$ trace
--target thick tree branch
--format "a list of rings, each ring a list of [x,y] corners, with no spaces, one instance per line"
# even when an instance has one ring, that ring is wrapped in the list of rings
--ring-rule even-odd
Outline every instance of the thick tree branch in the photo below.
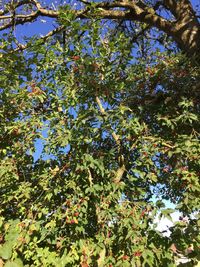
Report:
[[[14,5],[14,9],[16,9],[21,6],[23,6],[27,4],[31,4],[33,2],[30,0],[21,0],[21,1],[17,3]],[[10,12],[10,10],[9,5],[7,5],[4,10],[0,10],[0,16],[4,15]]]
[[[156,13],[157,6],[155,4],[155,8],[147,6],[143,1],[130,1],[126,0],[110,2],[104,2],[96,3],[95,7],[90,8],[89,2],[81,0],[87,7],[80,10],[71,10],[66,12],[74,13],[75,18],[87,19],[91,18],[125,20],[131,20],[145,23],[152,27],[155,27],[173,38],[178,44],[181,49],[189,55],[198,54],[200,49],[200,24],[189,0],[163,0],[164,7],[170,11],[174,16],[176,20],[172,21],[166,19]],[[0,19],[2,23],[0,27],[0,31],[11,28],[15,22],[15,26],[35,21],[40,16],[44,16],[54,18],[59,18],[59,12],[44,8],[37,0],[24,0],[17,3],[12,7],[8,5],[4,10],[0,12]],[[35,10],[29,14],[20,14],[16,13],[15,19],[13,23],[12,10],[26,5],[31,4]]]
[[[195,18],[195,13],[189,0],[178,0],[180,1],[172,0],[164,0],[163,3],[166,8],[172,13],[177,20],[182,19],[186,18],[184,17],[189,15]]]

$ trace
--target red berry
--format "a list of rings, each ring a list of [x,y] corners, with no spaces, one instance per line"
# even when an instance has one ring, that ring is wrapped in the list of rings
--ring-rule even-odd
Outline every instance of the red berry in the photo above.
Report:
[[[168,173],[169,171],[168,167],[166,167],[163,169],[163,173],[164,172]]]
[[[12,133],[14,134],[12,135],[16,135],[15,136],[19,134],[19,130],[20,129],[17,128],[13,129]]]
[[[135,257],[139,257],[143,254],[139,251],[136,251],[134,254]]]
[[[80,56],[72,56],[72,59],[76,61],[80,59]]]
[[[79,68],[76,66],[73,67],[73,72],[75,72],[75,73],[79,71]]]
[[[140,217],[144,217],[145,213],[146,213],[146,209],[144,209],[141,213]]]

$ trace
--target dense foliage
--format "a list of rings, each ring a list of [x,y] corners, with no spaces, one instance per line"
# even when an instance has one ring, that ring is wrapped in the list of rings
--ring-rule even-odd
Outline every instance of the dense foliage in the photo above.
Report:
[[[200,118],[200,71],[197,65],[181,54],[174,54],[153,49],[150,42],[144,43],[148,52],[144,56],[131,52],[132,44],[124,31],[116,31],[113,36],[111,28],[104,28],[103,34],[101,21],[82,22],[74,20],[70,25],[63,48],[59,35],[42,44],[30,38],[31,45],[26,52],[8,52],[13,39],[10,35],[3,36],[1,50],[0,102],[1,106],[0,151],[1,162],[0,173],[0,229],[0,266],[83,266],[114,266],[176,266],[177,255],[186,255],[190,260],[189,266],[194,266],[199,259],[200,238],[198,228],[200,223],[198,213],[199,208],[200,146],[199,140]],[[169,219],[174,211],[170,203],[175,204],[175,210],[182,212],[182,218],[170,228],[170,237],[157,230],[156,218],[165,217]],[[70,20],[61,13],[61,22],[67,24]],[[79,33],[84,29],[84,35]],[[169,201],[166,207],[165,200]]]

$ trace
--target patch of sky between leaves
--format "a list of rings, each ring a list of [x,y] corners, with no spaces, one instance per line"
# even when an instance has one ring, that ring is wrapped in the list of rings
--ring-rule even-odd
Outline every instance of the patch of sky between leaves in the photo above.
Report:
[[[48,123],[46,123],[46,129],[42,131],[42,133],[43,139],[39,138],[36,139],[34,143],[35,151],[33,154],[34,162],[35,162],[40,159],[44,160],[55,159],[56,157],[52,154],[46,154],[44,153],[45,139],[48,138],[48,131],[50,130],[48,126]],[[77,113],[75,109],[76,108],[71,107],[70,106],[68,110],[69,114],[73,115],[74,119],[78,118],[77,117]],[[64,148],[62,148],[62,152],[67,153],[70,151],[70,144],[69,144]]]

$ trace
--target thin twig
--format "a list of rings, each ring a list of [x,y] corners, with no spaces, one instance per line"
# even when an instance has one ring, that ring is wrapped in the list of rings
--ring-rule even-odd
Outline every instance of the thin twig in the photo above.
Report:
[[[124,162],[124,156],[120,153],[121,149],[121,144],[119,135],[118,135],[113,131],[111,132],[112,136],[116,143],[118,147],[118,151],[120,154],[118,158],[119,166],[119,167],[115,173],[115,176],[113,180],[114,183],[117,184],[121,181],[122,178],[124,173],[126,170]],[[99,97],[97,95],[96,97],[96,101],[99,107],[100,111],[103,116],[106,116],[107,114],[103,106]]]
[[[101,114],[105,116],[106,114],[106,112],[102,105],[101,101],[97,95],[96,97],[96,101],[99,107]],[[117,135],[113,130],[112,135],[114,139],[118,146],[119,144],[120,146],[120,140],[118,135]]]
[[[60,26],[55,29],[49,32],[44,36],[39,39],[40,41],[40,45],[46,43],[44,42],[55,34],[63,31],[66,27],[64,26]],[[26,45],[19,43],[17,48],[13,51],[11,52],[14,52],[21,51],[34,46],[34,44],[30,43],[32,44],[24,44]]]

